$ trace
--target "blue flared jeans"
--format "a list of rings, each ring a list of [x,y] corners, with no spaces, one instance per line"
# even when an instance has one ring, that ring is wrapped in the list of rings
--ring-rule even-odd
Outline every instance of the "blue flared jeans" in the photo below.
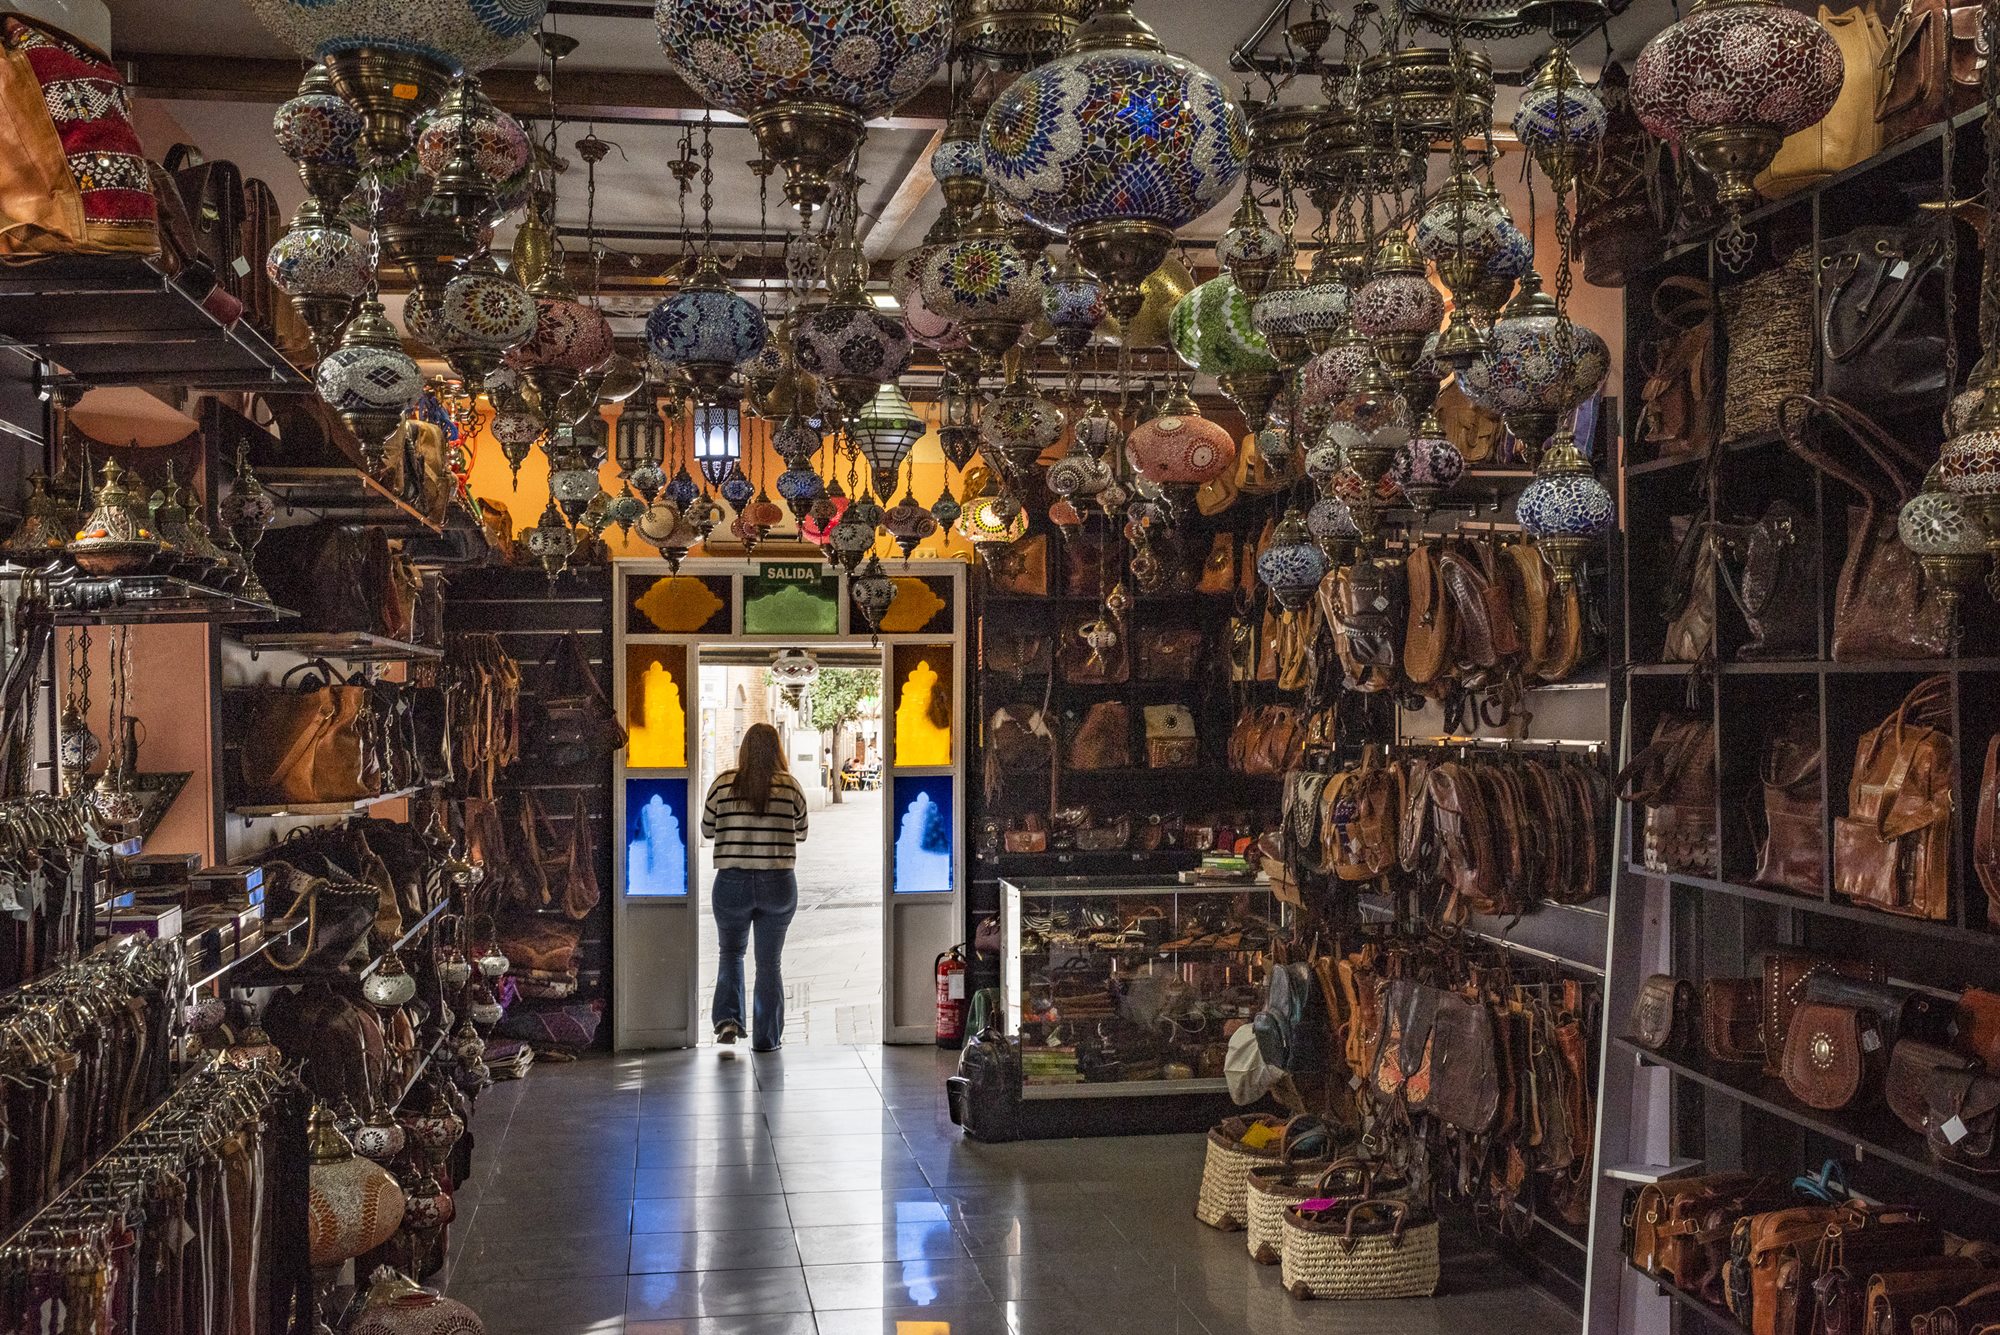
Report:
[[[718,931],[719,965],[711,1015],[715,1027],[731,1021],[745,1028],[744,956],[754,937],[756,976],[751,1021],[748,1027],[754,1049],[776,1048],[782,1040],[784,1002],[780,962],[786,934],[797,907],[797,882],[792,870],[757,870],[726,868],[716,871],[711,900]]]

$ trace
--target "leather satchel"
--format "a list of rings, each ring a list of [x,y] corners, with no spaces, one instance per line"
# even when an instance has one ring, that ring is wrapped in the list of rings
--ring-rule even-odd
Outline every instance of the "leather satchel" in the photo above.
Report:
[[[1713,521],[1691,517],[1684,522],[1677,516],[1673,523],[1678,535],[1664,595],[1663,611],[1668,622],[1662,647],[1663,662],[1690,663],[1710,659],[1715,650],[1720,548],[1718,527]]]
[[[607,760],[626,745],[627,734],[585,653],[579,633],[573,629],[565,634],[545,667],[535,701],[537,720],[532,726],[534,744],[523,753],[531,764],[560,768]]]
[[[982,623],[984,664],[986,670],[1018,677],[1047,675],[1052,661],[1051,637],[1040,628],[1000,627],[987,620]]]
[[[1973,870],[1987,900],[1987,919],[1989,923],[2000,921],[2000,733],[1989,740],[1978,792],[1971,860]]]
[[[1195,678],[1202,660],[1207,635],[1201,627],[1189,625],[1144,625],[1136,630],[1134,674],[1140,681],[1188,682]]]
[[[1880,66],[1886,77],[1879,88],[1876,112],[1885,145],[1897,142],[1978,103],[1981,75],[1987,56],[1981,39],[1979,3],[1954,4],[1949,0],[1904,0],[1889,30]]]
[[[1843,1212],[1839,1205],[1794,1205],[1743,1216],[1731,1226],[1729,1257],[1724,1274],[1724,1296],[1727,1307],[1753,1335],[1776,1335],[1781,1263],[1793,1246],[1814,1244]]]
[[[1663,974],[1655,974],[1646,978],[1642,983],[1629,1025],[1631,1041],[1654,1053],[1683,1050],[1689,1045],[1695,1022],[1695,992],[1691,982]]]
[[[1053,740],[1046,711],[1031,705],[1016,705],[998,708],[990,718],[987,733],[986,754],[990,762],[1000,770],[1012,772],[1046,771],[1052,762]]]
[[[1865,1293],[1864,1335],[1914,1335],[1916,1321],[1940,1304],[1955,1302],[2000,1280],[2000,1273],[1963,1256],[1938,1258],[1921,1268],[1883,1270],[1869,1276]]]
[[[1650,345],[1650,365],[1641,392],[1641,408],[1634,444],[1652,443],[1661,458],[1707,455],[1716,437],[1714,419],[1715,347],[1714,301],[1709,285],[1701,279],[1676,274],[1662,279],[1653,291],[1652,308],[1661,332]]]
[[[1980,1063],[1948,1046],[1904,1037],[1893,1045],[1884,1083],[1887,1103],[1899,1122],[1915,1133],[1927,1136],[1930,1130],[1929,1083],[1932,1074],[1978,1072]]]
[[[1821,894],[1825,878],[1824,828],[1825,810],[1821,789],[1823,761],[1816,713],[1799,709],[1782,716],[1766,735],[1760,752],[1759,773],[1765,828],[1757,842],[1758,860],[1755,883],[1814,896]]]
[[[1852,405],[1863,405],[1878,422],[1928,410],[1934,413],[1952,391],[1946,384],[1947,347],[1954,335],[1941,316],[1946,306],[1947,264],[1955,222],[1947,215],[1928,215],[1908,224],[1870,224],[1822,243],[1818,309],[1821,363],[1821,396]],[[1976,274],[1968,288],[1964,266],[1960,267],[1958,300],[1977,307]],[[1976,339],[1976,327],[1961,327],[1959,336]]]
[[[1837,959],[1791,948],[1775,948],[1765,952],[1762,963],[1761,999],[1763,1008],[1761,1041],[1763,1046],[1766,1074],[1781,1075],[1781,1062],[1796,1007],[1804,1001],[1807,980],[1815,974],[1829,972],[1876,983],[1886,982],[1886,974],[1881,962]]]
[[[1434,542],[1413,544],[1405,558],[1408,612],[1403,645],[1402,672],[1411,684],[1422,687],[1436,681],[1447,669],[1454,638],[1452,602],[1445,587],[1442,559]]]
[[[1730,1064],[1762,1063],[1764,1056],[1760,979],[1754,978],[1722,978],[1705,980],[1702,989],[1702,1022],[1703,1050],[1710,1060]]]
[[[287,673],[279,690],[259,692],[249,714],[240,759],[240,774],[253,801],[301,804],[355,801],[376,793],[369,750],[368,686],[342,683],[330,667],[322,663],[299,665]],[[293,675],[306,672],[294,687]]]
[[[1786,196],[1875,155],[1882,145],[1882,131],[1875,112],[1886,73],[1881,69],[1889,37],[1873,11],[1859,6],[1837,12],[1821,4],[1816,18],[1834,39],[1843,59],[1844,72],[1841,90],[1828,114],[1817,124],[1787,136],[1769,167],[1755,179],[1756,190],[1768,200]]]
[[[1713,877],[1719,874],[1719,840],[1716,825],[1716,789],[1714,727],[1709,719],[1668,714],[1658,720],[1651,739],[1617,777],[1620,799],[1645,806],[1641,864],[1649,870],[1662,873],[1683,873]]]
[[[1405,568],[1402,559],[1365,558],[1339,568],[1332,578],[1322,581],[1318,595],[1343,669],[1343,684],[1352,691],[1380,692],[1394,689],[1401,681],[1398,665],[1399,651],[1407,626]]]
[[[1865,1101],[1878,1089],[1887,1054],[1879,1024],[1871,1011],[1808,1000],[1794,1009],[1781,1064],[1781,1074],[1788,1091],[1807,1106],[1825,1111],[1838,1111]]]
[[[1995,1157],[1996,1127],[2000,1127],[2000,1077],[1979,1071],[1933,1069],[1924,1081],[1928,1146],[1940,1160],[1958,1167],[1984,1173],[2000,1172],[2000,1158]]]
[[[1934,676],[1915,687],[1893,716],[1860,738],[1848,794],[1849,815],[1836,820],[1834,846],[1835,889],[1846,898],[1884,911],[1937,922],[1948,916],[1955,750],[1948,726],[1951,684],[1948,678]]]
[[[1071,738],[1068,753],[1068,765],[1073,770],[1090,771],[1131,767],[1132,762],[1130,717],[1128,707],[1120,701],[1099,701],[1089,706]]]
[[[1491,1128],[1499,1109],[1500,1095],[1497,1051],[1492,1012],[1483,1002],[1445,991],[1438,996],[1432,1024],[1432,1086],[1430,1111],[1447,1125],[1472,1135],[1483,1135]]]
[[[1783,1193],[1776,1182],[1743,1174],[1670,1179],[1643,1187],[1635,1205],[1634,1262],[1651,1274],[1710,1301],[1721,1303],[1723,1274],[1728,1258],[1730,1231],[1736,1217],[1785,1204]]]

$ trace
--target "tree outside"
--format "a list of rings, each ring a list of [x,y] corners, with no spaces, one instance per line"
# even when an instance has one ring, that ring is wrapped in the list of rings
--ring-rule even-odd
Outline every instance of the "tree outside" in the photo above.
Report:
[[[844,730],[851,724],[865,716],[871,708],[878,709],[881,675],[878,670],[862,668],[824,668],[813,682],[808,702],[810,725],[831,736],[836,769],[843,754]],[[839,803],[844,799],[837,772],[830,785],[832,802]]]

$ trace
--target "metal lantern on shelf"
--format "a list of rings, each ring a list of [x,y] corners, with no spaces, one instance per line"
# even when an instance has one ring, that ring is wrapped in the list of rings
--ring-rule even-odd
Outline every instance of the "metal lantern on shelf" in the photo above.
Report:
[[[865,120],[886,113],[928,83],[945,61],[951,34],[951,7],[933,0],[884,5],[873,0],[680,0],[657,6],[654,17],[669,66],[711,105],[746,117],[764,157],[784,167],[786,196],[805,214],[827,200],[835,178],[865,137]]]
[[[869,465],[874,486],[885,497],[893,492],[901,468],[911,449],[924,433],[925,425],[893,381],[882,383],[873,399],[857,415],[849,430],[849,438]]]
[[[1312,597],[1332,565],[1327,555],[1313,539],[1304,517],[1296,506],[1289,508],[1273,532],[1271,542],[1256,559],[1257,576],[1281,606],[1289,610],[1304,606]]]
[[[1197,219],[1224,198],[1244,169],[1249,145],[1243,115],[1220,82],[1196,65],[1165,50],[1152,29],[1133,15],[1130,0],[1103,0],[1054,60],[1013,80],[988,109],[982,132],[986,177],[991,188],[1042,227],[1067,237],[1082,266],[1105,283],[1108,308],[1124,323],[1138,313],[1145,298],[1140,286],[1167,256],[1175,229]]]
[[[1636,60],[1630,102],[1647,130],[1683,150],[1716,184],[1718,203],[1735,217],[1757,198],[1753,180],[1770,163],[1785,137],[1818,123],[1832,109],[1845,80],[1844,60],[1834,37],[1810,16],[1768,0],[1699,0],[1685,18],[1652,37]]]
[[[1252,326],[1250,301],[1226,274],[1199,285],[1175,306],[1169,321],[1171,347],[1183,363],[1196,371],[1215,376],[1223,390],[1240,409],[1254,432],[1267,423],[1271,406],[1285,379],[1263,336]]]
[[[320,395],[359,440],[371,471],[379,470],[386,461],[386,442],[423,390],[423,376],[415,361],[402,350],[401,339],[379,300],[370,295],[346,327],[339,346],[320,361],[315,378]]]
[[[1579,451],[1567,427],[1559,430],[1537,464],[1535,476],[1516,501],[1516,517],[1523,530],[1532,535],[1548,561],[1558,586],[1567,587],[1574,582],[1583,554],[1598,542],[1613,525],[1616,515],[1615,502]]]
[[[358,147],[364,126],[361,115],[336,89],[327,65],[314,62],[303,79],[296,94],[279,107],[273,118],[273,134],[282,152],[297,165],[300,178],[327,218],[334,216],[352,192],[359,175]]]
[[[367,246],[345,224],[331,219],[318,199],[309,196],[295,213],[288,231],[271,246],[265,266],[271,281],[291,298],[293,307],[308,328],[316,352],[323,358],[336,347],[342,330],[354,312],[358,296],[368,288],[369,265]]]

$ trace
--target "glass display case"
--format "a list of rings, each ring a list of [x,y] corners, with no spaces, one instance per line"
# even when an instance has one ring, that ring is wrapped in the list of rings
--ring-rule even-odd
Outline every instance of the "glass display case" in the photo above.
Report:
[[[1098,1098],[1223,1092],[1227,1034],[1261,1007],[1272,939],[1279,932],[1281,907],[1266,883],[1181,883],[1143,875],[1005,879],[1001,882],[1004,947],[1001,994],[1006,1036],[1018,1042],[1025,1099]]]

